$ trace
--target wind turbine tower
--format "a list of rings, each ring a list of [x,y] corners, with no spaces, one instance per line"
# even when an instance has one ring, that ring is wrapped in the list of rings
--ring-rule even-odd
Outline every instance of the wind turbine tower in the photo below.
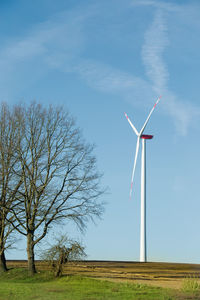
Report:
[[[140,262],[146,262],[147,260],[147,253],[146,232],[146,140],[150,140],[154,137],[151,135],[143,134],[144,131],[153,111],[160,100],[161,97],[159,97],[150,112],[142,128],[139,133],[128,117],[126,113],[125,114],[126,117],[133,130],[137,136],[137,139],[135,156],[133,168],[131,182],[130,197],[131,199],[132,192],[134,175],[136,166],[139,149],[140,145],[140,141],[142,141],[141,165],[141,213],[140,234]]]

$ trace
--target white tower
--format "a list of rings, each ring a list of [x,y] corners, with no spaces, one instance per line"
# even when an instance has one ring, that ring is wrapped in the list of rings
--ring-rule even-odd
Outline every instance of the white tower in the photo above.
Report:
[[[151,115],[157,104],[160,100],[161,97],[159,97],[154,105],[147,118],[141,130],[139,133],[128,117],[126,113],[125,114],[126,117],[133,130],[137,136],[136,150],[133,169],[132,174],[131,182],[130,197],[131,198],[135,169],[138,155],[140,143],[140,140],[142,140],[142,144],[141,165],[141,209],[140,240],[140,262],[146,262],[147,260],[147,252],[146,231],[146,140],[152,139],[153,137],[154,136],[150,135],[143,134],[145,128],[149,120]]]

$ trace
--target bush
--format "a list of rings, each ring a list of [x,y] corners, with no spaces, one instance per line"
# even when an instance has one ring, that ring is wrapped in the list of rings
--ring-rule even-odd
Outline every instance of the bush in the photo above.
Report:
[[[84,247],[78,242],[70,239],[64,235],[61,235],[61,237],[56,239],[57,243],[53,245],[48,249],[42,252],[42,259],[46,260],[51,266],[54,272],[55,277],[57,277],[61,276],[63,272],[63,265],[69,261],[79,260],[86,256],[85,252],[84,251]]]
[[[183,282],[182,289],[185,292],[195,292],[199,291],[200,293],[200,283],[199,276],[197,275],[191,275],[186,278],[185,278]]]

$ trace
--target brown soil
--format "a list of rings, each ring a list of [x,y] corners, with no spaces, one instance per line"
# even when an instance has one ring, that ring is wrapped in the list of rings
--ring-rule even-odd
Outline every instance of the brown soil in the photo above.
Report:
[[[98,279],[103,280],[107,280],[121,282],[130,282],[146,284],[168,288],[180,289],[183,283],[186,278],[194,278],[200,282],[200,264],[191,264],[169,263],[159,263],[153,262],[143,263],[135,262],[101,261],[83,261],[79,262],[71,262],[65,265],[64,272],[65,275],[81,275]],[[27,267],[27,262],[25,261],[8,261],[8,267]],[[41,261],[37,261],[36,266],[38,270],[43,269],[47,269],[49,268],[47,264]]]

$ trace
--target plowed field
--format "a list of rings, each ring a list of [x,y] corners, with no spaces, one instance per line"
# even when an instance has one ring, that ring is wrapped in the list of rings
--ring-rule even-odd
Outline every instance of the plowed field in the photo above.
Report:
[[[100,279],[104,279],[112,281],[124,281],[147,284],[163,287],[176,288],[178,289],[181,288],[183,281],[188,278],[194,278],[200,282],[200,264],[191,264],[150,262],[146,263],[134,262],[105,261],[82,261],[80,262],[71,262],[66,264],[64,270],[64,274],[75,275],[82,275],[88,277]],[[26,261],[8,261],[8,267],[26,267],[27,263]],[[36,266],[38,270],[47,269],[49,268],[47,264],[41,261],[37,261]]]

